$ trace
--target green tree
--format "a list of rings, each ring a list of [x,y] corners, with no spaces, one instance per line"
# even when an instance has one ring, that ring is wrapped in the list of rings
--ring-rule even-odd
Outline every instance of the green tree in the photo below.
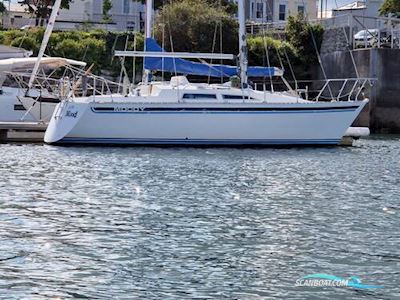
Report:
[[[113,6],[111,0],[105,0],[103,1],[102,14],[102,18],[105,23],[110,23],[112,20],[110,13],[110,9],[111,10]]]
[[[155,9],[159,9],[161,7],[165,4],[169,2],[169,0],[154,0],[153,4]],[[146,0],[141,0],[141,3],[144,4],[146,3]]]
[[[400,17],[400,0],[385,0],[379,10],[380,15],[389,15],[391,12],[394,16],[399,17]]]
[[[3,2],[0,2],[0,14],[4,14],[7,10]]]
[[[40,44],[38,44],[34,38],[28,36],[26,37],[19,37],[15,39],[11,42],[10,46],[24,48],[22,49],[33,51],[34,55],[38,53]]]
[[[181,0],[179,1],[172,1],[160,8],[158,16],[155,23],[155,37],[164,45],[167,50],[181,51],[196,52],[216,52],[233,53],[237,54],[238,50],[238,25],[236,20],[223,8],[210,3],[206,0]],[[219,48],[222,43],[222,49]]]
[[[45,21],[49,19],[55,0],[22,0],[18,2],[23,5],[27,5],[30,13],[34,14],[36,19],[36,26],[43,26]],[[68,9],[69,9],[69,4],[74,0],[62,0],[61,4],[61,8]]]
[[[231,14],[235,14],[237,10],[237,6],[235,2],[230,0],[206,0],[208,3],[217,6],[219,6],[226,10],[227,12]],[[168,4],[172,2],[171,0],[154,0],[154,7],[155,9],[159,9],[163,6]],[[141,0],[142,3],[145,4],[146,0]],[[132,0],[134,1],[136,0]]]
[[[285,31],[288,41],[296,50],[303,63],[307,65],[318,63],[317,55],[316,52],[319,52],[322,44],[323,36],[324,31],[321,25],[316,25],[310,24],[301,13],[295,17],[289,16]]]
[[[232,14],[232,15],[237,13],[237,9],[238,9],[236,2],[228,0],[208,0],[206,1],[213,5],[215,5],[214,6],[223,8],[227,13]]]
[[[3,2],[0,2],[0,15],[2,16],[7,13],[7,10]],[[3,27],[3,20],[1,20],[1,24]]]
[[[269,36],[257,36],[253,37],[249,37],[247,40],[248,46],[249,65],[258,66],[268,66],[267,54],[268,52],[269,59],[269,63],[271,67],[281,67],[281,60],[285,66],[287,65],[286,56],[290,59],[292,64],[297,63],[298,61],[296,50],[290,43],[281,40],[275,39]]]

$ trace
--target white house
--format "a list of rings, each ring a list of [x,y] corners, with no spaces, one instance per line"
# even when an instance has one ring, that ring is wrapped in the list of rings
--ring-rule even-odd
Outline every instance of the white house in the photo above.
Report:
[[[379,9],[385,0],[366,0],[364,1],[356,1],[340,7],[332,9],[331,18],[331,22],[333,22],[335,26],[339,26],[348,25],[354,28],[362,29],[365,28],[381,28],[385,26],[385,22],[378,19],[380,17],[379,13]]]
[[[246,15],[249,21],[257,23],[278,22],[283,22],[287,20],[288,16],[294,16],[301,13],[309,19],[317,19],[317,0],[246,0]]]
[[[7,13],[2,14],[2,23],[3,27],[8,28],[20,28],[27,25],[31,24],[34,25],[35,23],[33,19],[31,19],[31,15],[29,14],[27,6],[23,6],[17,3],[13,3],[9,2],[5,4],[7,11]]]
[[[55,29],[64,30],[75,29],[81,27],[85,27],[104,28],[110,30],[120,31],[133,30],[142,30],[144,26],[144,6],[140,1],[130,0],[112,0],[113,6],[109,13],[112,21],[106,25],[104,21],[102,12],[103,4],[103,0],[73,0],[70,4],[70,9],[61,9],[55,25]],[[11,3],[6,5],[7,13],[3,15],[3,26],[7,28],[20,28],[28,25],[35,26],[35,19],[28,11],[28,7],[17,3]]]
[[[80,24],[91,25],[94,27],[102,27],[107,29],[120,31],[133,30],[139,30],[143,28],[144,24],[144,6],[140,1],[128,0],[112,0],[112,7],[109,13],[112,20],[110,24],[104,24],[103,17],[103,0],[74,0],[69,9],[62,9],[57,19],[58,27],[68,27],[68,23],[75,25]]]

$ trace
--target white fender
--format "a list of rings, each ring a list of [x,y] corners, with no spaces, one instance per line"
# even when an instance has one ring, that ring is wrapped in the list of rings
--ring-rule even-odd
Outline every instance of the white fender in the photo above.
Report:
[[[359,138],[362,137],[366,137],[370,135],[370,131],[368,127],[349,127],[345,133],[344,136],[349,137]]]

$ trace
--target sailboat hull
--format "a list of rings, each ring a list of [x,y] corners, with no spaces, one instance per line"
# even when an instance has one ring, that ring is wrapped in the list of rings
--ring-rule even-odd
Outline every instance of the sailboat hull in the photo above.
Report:
[[[137,145],[337,145],[347,130],[368,101],[358,101],[356,102],[300,103],[270,104],[263,103],[253,104],[246,103],[230,104],[192,104],[132,103],[128,104],[116,103],[96,103],[62,102],[56,109],[45,135],[45,142],[63,144],[114,144]]]
[[[12,122],[31,121],[35,121],[35,118],[27,112],[25,108],[18,98],[21,95],[23,95],[23,91],[17,88],[2,87],[0,95],[0,122]]]
[[[55,98],[48,98],[41,100],[43,101],[38,101],[33,98],[29,97],[18,97],[19,101],[23,104],[24,107],[34,119],[38,121],[49,122],[56,106],[58,102],[60,101]]]

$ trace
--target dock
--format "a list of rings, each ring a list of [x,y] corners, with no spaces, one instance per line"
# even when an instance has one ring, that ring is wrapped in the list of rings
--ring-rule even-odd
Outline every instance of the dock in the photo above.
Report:
[[[0,143],[13,142],[35,143],[39,143],[43,142],[45,132],[47,128],[48,124],[41,122],[24,122],[0,122]]]

